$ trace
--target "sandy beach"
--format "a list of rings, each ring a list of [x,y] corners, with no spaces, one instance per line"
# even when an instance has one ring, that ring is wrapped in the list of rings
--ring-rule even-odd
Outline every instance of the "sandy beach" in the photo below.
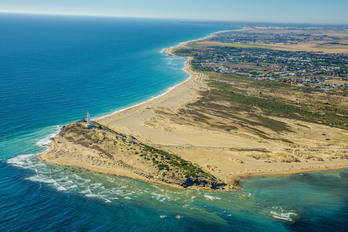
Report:
[[[274,137],[290,139],[293,143],[289,143],[279,140],[265,140],[248,131],[241,128],[229,132],[208,128],[201,125],[184,123],[180,117],[187,108],[189,103],[197,101],[200,97],[200,91],[209,90],[204,74],[192,71],[190,67],[190,58],[185,62],[185,70],[191,77],[159,97],[141,104],[102,118],[98,119],[97,122],[123,134],[135,136],[141,142],[175,154],[197,165],[207,172],[213,175],[228,184],[233,184],[240,176],[275,174],[283,174],[322,170],[348,168],[348,131],[318,124],[282,118],[276,119],[288,124],[292,130],[280,134],[270,130],[266,132]],[[43,160],[57,164],[82,167],[99,172],[120,175],[142,180],[148,179],[127,171],[88,164],[83,160],[78,161],[74,158],[57,159],[53,157],[51,152],[55,150],[58,141],[53,141],[51,151],[41,156]],[[172,55],[172,48],[168,48],[166,53]],[[166,115],[177,115],[178,117],[172,117]],[[178,46],[186,46],[185,42]],[[189,118],[189,112],[184,116]],[[65,146],[75,146],[71,144]]]

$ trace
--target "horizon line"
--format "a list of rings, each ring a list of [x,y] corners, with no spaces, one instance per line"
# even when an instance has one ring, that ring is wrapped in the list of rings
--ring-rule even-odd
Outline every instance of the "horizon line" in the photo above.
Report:
[[[155,17],[143,16],[133,16],[125,15],[103,14],[84,13],[72,12],[68,13],[58,12],[53,12],[31,11],[18,11],[4,10],[0,10],[0,14],[11,14],[34,15],[57,16],[71,16],[76,17],[80,16],[89,17],[112,18],[135,18],[156,19],[179,20],[194,21],[197,23],[215,22],[218,23],[251,23],[260,24],[264,23],[269,24],[282,24],[305,25],[303,24],[312,25],[327,25],[348,26],[348,23],[323,23],[301,22],[281,22],[259,21],[249,21],[245,20],[245,21],[232,20],[210,19],[198,19],[172,18]]]

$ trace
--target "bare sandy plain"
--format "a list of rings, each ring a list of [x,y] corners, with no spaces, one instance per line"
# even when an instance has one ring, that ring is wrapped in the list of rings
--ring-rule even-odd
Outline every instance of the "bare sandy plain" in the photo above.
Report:
[[[276,34],[291,33],[296,36],[300,37],[304,34],[310,34],[314,36],[328,36],[335,39],[334,41],[329,39],[315,40],[296,44],[278,43],[267,44],[259,42],[260,43],[247,43],[249,44],[241,43],[224,43],[213,41],[205,41],[207,40],[199,41],[198,42],[205,46],[209,45],[214,46],[226,46],[246,48],[248,47],[263,48],[274,49],[272,50],[291,51],[293,52],[298,51],[302,51],[320,53],[341,53],[348,54],[348,31],[326,31],[322,30],[314,31],[290,30],[257,30],[249,28],[245,29],[240,31],[246,31],[250,33],[272,33]]]

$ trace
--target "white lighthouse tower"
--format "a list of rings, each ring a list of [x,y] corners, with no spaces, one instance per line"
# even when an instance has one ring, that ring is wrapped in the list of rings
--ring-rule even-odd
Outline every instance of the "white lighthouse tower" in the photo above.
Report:
[[[89,126],[91,124],[90,117],[90,112],[88,109],[87,116],[87,122]]]

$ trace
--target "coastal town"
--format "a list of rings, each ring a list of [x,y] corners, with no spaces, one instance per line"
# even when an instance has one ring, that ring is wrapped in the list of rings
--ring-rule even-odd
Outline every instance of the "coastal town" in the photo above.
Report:
[[[336,37],[325,35],[313,35],[306,33],[296,33],[292,32],[284,33],[237,31],[219,33],[205,41],[195,42],[196,47],[195,55],[192,61],[192,69],[199,71],[207,71],[219,73],[233,73],[258,79],[289,83],[301,87],[308,87],[321,90],[334,92],[339,95],[347,95],[348,91],[348,54],[344,54],[303,51],[289,51],[278,49],[272,45],[277,44],[285,44],[288,46],[316,41],[320,41],[328,45],[344,45]],[[178,51],[182,53],[192,52],[185,49]]]

